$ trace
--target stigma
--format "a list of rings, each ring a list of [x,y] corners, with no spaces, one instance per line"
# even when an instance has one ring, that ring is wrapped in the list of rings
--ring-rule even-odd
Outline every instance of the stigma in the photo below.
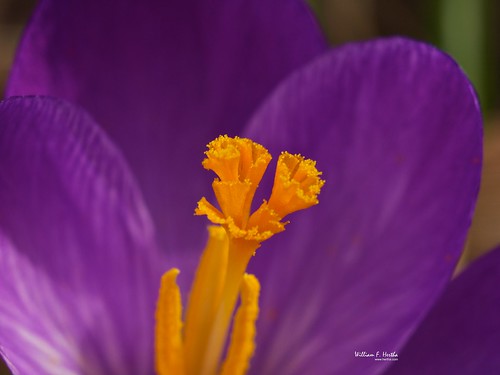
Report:
[[[289,214],[318,204],[318,196],[324,183],[314,161],[297,154],[282,152],[278,159],[272,191],[268,200],[264,200],[256,210],[252,212],[252,203],[259,184],[271,160],[271,155],[263,146],[248,139],[223,135],[209,143],[202,164],[204,168],[212,171],[217,175],[212,184],[218,208],[202,196],[195,210],[195,215],[205,215],[212,224],[208,229],[209,238],[200,260],[192,286],[186,310],[183,317],[181,295],[176,280],[179,270],[174,268],[166,272],[162,278],[157,306],[155,335],[156,369],[158,375],[174,374],[183,375],[243,375],[247,372],[255,347],[256,325],[259,309],[258,301],[260,290],[260,284],[256,277],[245,273],[248,263],[263,241],[284,230],[289,222],[283,220]],[[220,361],[229,336],[226,358]],[[241,302],[235,314],[235,310],[239,296]],[[228,334],[232,321],[232,333]]]

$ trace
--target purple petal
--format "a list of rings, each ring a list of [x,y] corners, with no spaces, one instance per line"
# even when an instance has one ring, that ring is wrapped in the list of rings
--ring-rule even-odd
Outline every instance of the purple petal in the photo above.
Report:
[[[134,1],[83,1],[45,0],[39,7],[21,45],[10,80],[8,95],[29,94],[47,94],[64,98],[82,105],[101,124],[124,153],[145,194],[148,206],[159,229],[158,234],[165,248],[181,250],[194,246],[197,250],[204,245],[206,222],[192,216],[197,200],[210,191],[210,176],[200,167],[205,145],[217,136],[229,132],[237,135],[257,107],[281,79],[325,49],[325,43],[306,5],[300,0],[250,1],[174,1],[156,0]]]
[[[403,374],[407,375],[418,374],[452,374],[457,375],[496,374],[500,373],[500,357],[498,353],[500,346],[500,319],[499,315],[500,307],[500,247],[474,263],[450,285],[399,355],[399,360],[386,374]]]
[[[292,218],[287,232],[265,244],[253,261],[253,269],[262,280],[262,310],[254,369],[256,374],[342,373],[357,374],[377,373],[385,368],[383,363],[355,358],[354,351],[395,351],[402,346],[438,296],[449,279],[461,251],[477,195],[482,153],[481,119],[476,97],[470,84],[455,63],[442,53],[427,45],[403,39],[388,39],[342,47],[322,57],[286,81],[255,116],[247,134],[268,146],[275,156],[282,150],[299,153],[317,160],[327,182],[321,195],[319,205]]]
[[[21,374],[56,373],[43,370],[44,364],[38,361],[38,367],[32,368],[34,358],[40,359],[40,351],[47,349],[62,357],[62,364],[83,373],[102,374],[146,374],[152,372],[154,309],[160,274],[158,268],[160,259],[154,241],[154,229],[137,188],[120,154],[86,114],[59,100],[40,97],[25,97],[6,100],[0,104],[0,228],[3,237],[0,252],[0,292],[2,303],[0,322],[0,345]]]
[[[1,353],[8,361],[9,366],[14,374],[88,374],[121,373],[122,366],[112,367],[113,358],[114,336],[116,327],[101,298],[68,288],[63,282],[55,282],[45,270],[36,266],[7,240],[0,235],[1,260],[0,265],[0,295],[2,302],[0,306],[0,339],[3,346]],[[109,356],[104,361],[100,356]],[[110,348],[102,348],[107,344]]]

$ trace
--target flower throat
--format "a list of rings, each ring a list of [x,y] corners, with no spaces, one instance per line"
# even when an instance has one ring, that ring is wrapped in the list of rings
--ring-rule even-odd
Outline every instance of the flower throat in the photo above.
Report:
[[[204,196],[198,203],[194,215],[205,215],[214,224],[208,228],[209,239],[201,258],[191,290],[183,324],[181,295],[175,280],[180,271],[174,268],[163,274],[157,306],[155,335],[156,369],[158,375],[237,375],[246,373],[255,348],[256,322],[259,310],[258,303],[260,284],[256,277],[245,273],[248,263],[262,242],[285,229],[284,217],[293,212],[316,205],[321,188],[324,184],[314,162],[301,156],[282,152],[278,159],[272,192],[268,201],[264,200],[260,207],[252,213],[251,206],[257,188],[271,159],[270,153],[262,146],[246,138],[226,136],[219,137],[208,144],[202,164],[205,169],[212,170],[217,176],[212,185],[219,208],[215,207]],[[230,341],[224,362],[220,363],[238,296],[241,301],[233,320]]]

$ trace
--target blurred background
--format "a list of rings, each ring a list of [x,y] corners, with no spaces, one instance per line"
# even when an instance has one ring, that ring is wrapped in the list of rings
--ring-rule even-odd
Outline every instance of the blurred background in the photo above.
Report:
[[[473,260],[500,242],[500,27],[500,1],[494,0],[310,0],[310,4],[332,46],[351,41],[368,39],[381,36],[402,35],[429,42],[448,52],[457,60],[475,85],[480,97],[485,123],[485,150],[482,183],[478,204],[464,254],[457,268],[457,274]],[[0,94],[3,91],[8,73],[14,57],[15,49],[23,29],[36,3],[36,0],[0,0]],[[0,374],[9,374],[0,363]]]

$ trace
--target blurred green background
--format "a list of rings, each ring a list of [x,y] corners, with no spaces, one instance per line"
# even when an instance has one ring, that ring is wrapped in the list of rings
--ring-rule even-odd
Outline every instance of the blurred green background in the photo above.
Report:
[[[472,260],[500,242],[500,72],[500,1],[494,0],[310,0],[310,4],[332,46],[352,41],[391,35],[403,35],[432,43],[451,54],[459,63],[473,82],[479,94],[485,120],[485,151],[482,184],[478,204],[464,255],[457,269],[457,273]],[[0,0],[0,89],[2,93],[19,38],[32,10],[36,4],[36,0]],[[9,373],[0,365],[0,375]]]
[[[500,106],[498,87],[500,78],[496,68],[500,60],[498,45],[500,30],[498,20],[500,13],[500,2],[493,0],[352,0],[310,0],[327,35],[333,45],[350,41],[389,35],[405,35],[434,44],[451,54],[463,67],[479,92],[484,110],[488,112]]]

